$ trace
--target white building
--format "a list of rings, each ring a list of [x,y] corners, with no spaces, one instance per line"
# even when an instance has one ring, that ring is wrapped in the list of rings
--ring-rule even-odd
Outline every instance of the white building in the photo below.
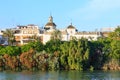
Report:
[[[100,37],[102,37],[100,33],[101,32],[78,32],[76,28],[72,25],[72,22],[66,29],[62,30],[60,30],[62,37],[62,41],[69,41],[73,38],[79,39],[83,38],[87,38],[89,40],[96,40]],[[56,29],[56,25],[53,21],[53,18],[54,17],[50,16],[48,22],[45,26],[44,28],[45,30],[43,34],[43,42],[44,44],[51,39],[51,35],[53,31],[58,30]]]
[[[45,44],[45,43],[51,39],[51,36],[54,31],[57,30],[56,25],[53,21],[53,17],[51,16],[50,16],[47,23],[46,24],[44,28],[45,29],[41,29],[37,26],[32,24],[33,25],[21,26],[17,26],[16,31],[15,35],[14,33],[16,41],[21,45],[22,45],[27,43],[31,40],[33,39],[30,37],[35,36],[39,37],[39,40]],[[62,30],[60,30],[62,37],[62,39],[60,40],[65,41],[69,41],[73,38],[79,39],[83,38],[87,38],[89,40],[97,40],[100,36],[101,38],[101,36],[100,32],[78,32],[76,28],[72,25],[72,22],[66,29]]]

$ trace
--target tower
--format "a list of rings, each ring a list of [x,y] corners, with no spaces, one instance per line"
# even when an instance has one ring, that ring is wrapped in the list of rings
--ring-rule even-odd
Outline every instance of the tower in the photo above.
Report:
[[[50,23],[53,23],[53,17],[51,15],[48,20]]]
[[[56,25],[53,21],[53,17],[51,15],[48,19],[48,21],[45,26],[44,29],[47,31],[52,31],[56,29]]]

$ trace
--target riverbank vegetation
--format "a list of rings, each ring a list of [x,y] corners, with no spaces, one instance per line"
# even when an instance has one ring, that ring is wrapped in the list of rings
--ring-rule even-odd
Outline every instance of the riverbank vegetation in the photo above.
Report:
[[[119,27],[113,32],[111,32],[108,38],[100,38],[96,41],[88,41],[88,40],[84,38],[77,40],[74,37],[72,40],[68,41],[61,41],[61,40],[56,38],[52,39],[49,41],[44,45],[40,42],[39,41],[31,42],[25,45],[21,46],[0,46],[0,70],[12,70],[16,71],[27,70],[66,70],[80,70],[78,71],[87,70],[120,70],[120,29]]]

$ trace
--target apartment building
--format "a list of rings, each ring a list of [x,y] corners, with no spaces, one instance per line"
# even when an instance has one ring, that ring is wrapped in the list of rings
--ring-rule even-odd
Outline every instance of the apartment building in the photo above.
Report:
[[[40,35],[39,27],[38,26],[33,24],[30,24],[25,26],[21,25],[18,25],[16,29],[14,31],[16,32],[14,34],[16,42],[17,45],[21,45],[26,44],[31,41],[35,40],[35,37],[39,35],[40,37],[39,33]]]

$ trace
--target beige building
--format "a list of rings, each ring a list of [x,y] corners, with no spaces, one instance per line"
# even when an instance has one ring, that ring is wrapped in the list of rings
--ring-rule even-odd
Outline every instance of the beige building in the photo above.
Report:
[[[115,27],[107,27],[105,28],[101,28],[102,36],[104,37],[108,37],[110,32],[112,32],[117,28]]]
[[[18,45],[22,45],[28,43],[28,42],[36,39],[37,38],[32,38],[36,36],[37,36],[41,42],[45,43],[44,44],[50,40],[51,38],[52,33],[56,30],[57,30],[56,25],[53,21],[53,17],[51,15],[48,19],[48,21],[45,26],[44,29],[40,29],[38,26],[31,24],[30,24],[26,26],[19,26],[21,25],[17,26],[17,27],[15,31],[15,34],[14,35]],[[89,40],[96,40],[100,37],[102,37],[100,32],[84,32],[86,31],[82,32],[78,32],[76,28],[72,25],[72,22],[69,26],[62,30],[59,30],[61,33],[62,38],[60,39],[63,41],[68,41],[72,39],[73,38],[79,39],[83,38],[87,38]]]
[[[39,27],[38,26],[33,24],[30,24],[26,26],[20,26],[22,25],[17,26],[17,28],[15,30],[15,34],[14,34],[17,46],[18,45],[22,45],[28,43],[30,41],[34,40],[36,36],[38,36],[40,34]]]

